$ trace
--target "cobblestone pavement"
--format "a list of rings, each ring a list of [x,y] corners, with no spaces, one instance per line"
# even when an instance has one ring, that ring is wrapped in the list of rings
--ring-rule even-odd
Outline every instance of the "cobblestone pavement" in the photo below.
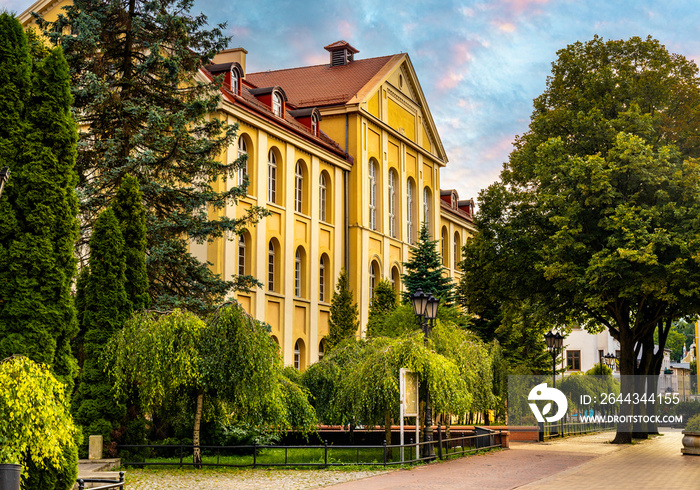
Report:
[[[167,471],[153,471],[133,469],[129,469],[127,473],[126,486],[129,490],[223,490],[276,489],[292,490],[322,487],[348,481],[366,478],[386,472],[383,470],[354,471],[342,470],[281,470],[255,469],[208,471],[204,472],[189,470]]]

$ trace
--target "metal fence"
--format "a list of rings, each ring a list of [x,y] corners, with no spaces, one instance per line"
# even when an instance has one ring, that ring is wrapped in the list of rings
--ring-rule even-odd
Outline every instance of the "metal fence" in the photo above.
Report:
[[[506,444],[507,431],[482,429],[486,432],[473,435],[445,438],[442,428],[438,427],[436,440],[429,442],[415,442],[411,440],[406,444],[389,445],[385,442],[381,445],[330,445],[326,442],[321,445],[239,445],[235,446],[179,445],[120,445],[117,449],[145,453],[143,461],[123,461],[124,466],[195,466],[191,459],[195,448],[199,448],[202,454],[209,457],[196,465],[227,467],[272,467],[278,466],[313,467],[324,467],[354,465],[382,466],[410,464],[461,455],[485,449],[500,448]],[[260,461],[260,453],[265,450],[284,451],[284,458],[278,462]],[[314,461],[300,461],[294,457],[294,452],[302,450],[316,450],[320,456]],[[248,453],[250,461],[242,463],[221,462],[221,458],[234,453]],[[354,459],[347,458],[343,461],[339,461],[332,457],[332,452],[342,450],[347,454],[354,451]],[[378,453],[380,457],[371,462],[360,460],[370,452]],[[169,458],[158,458],[158,452],[171,454]],[[427,445],[433,445],[434,454],[428,454]],[[396,450],[405,457],[397,457],[393,450]],[[216,455],[216,463],[212,460]]]
[[[541,440],[557,437],[561,437],[591,433],[607,431],[615,428],[615,424],[611,423],[586,423],[569,422],[565,423],[540,424],[540,428]]]

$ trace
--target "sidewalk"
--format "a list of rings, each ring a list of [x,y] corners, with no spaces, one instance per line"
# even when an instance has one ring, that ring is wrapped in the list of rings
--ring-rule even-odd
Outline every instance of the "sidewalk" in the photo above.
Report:
[[[519,488],[532,489],[584,489],[612,487],[641,489],[650,488],[696,488],[700,479],[700,457],[684,456],[680,453],[682,435],[680,430],[665,429],[664,435],[629,446],[612,445],[608,443],[615,433],[607,433],[568,438],[544,443],[511,443],[511,449],[391,473],[333,486],[333,490],[426,489],[457,489],[462,488],[507,489]]]

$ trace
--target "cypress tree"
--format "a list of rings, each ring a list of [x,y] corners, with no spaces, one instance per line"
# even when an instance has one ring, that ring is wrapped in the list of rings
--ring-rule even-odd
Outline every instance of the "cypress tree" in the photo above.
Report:
[[[25,35],[18,21],[4,12],[0,17],[0,154],[12,171],[12,177],[4,189],[0,211],[0,358],[21,354],[51,367],[58,379],[72,388],[78,365],[70,350],[70,340],[77,332],[76,316],[70,288],[77,269],[73,252],[78,233],[75,162],[77,129],[70,112],[72,97],[70,93],[68,67],[60,47],[53,49],[33,66]]]
[[[367,325],[367,335],[370,337],[377,335],[377,329],[387,315],[395,310],[397,306],[397,295],[389,280],[383,279],[378,282],[374,290],[374,294],[371,300],[369,308],[369,313]]]
[[[424,293],[431,294],[442,301],[449,304],[452,300],[452,283],[451,278],[445,275],[445,271],[437,247],[438,240],[431,240],[427,225],[423,222],[420,231],[416,248],[412,249],[409,261],[402,264],[406,273],[402,274],[402,279],[406,289],[403,293],[403,301],[410,302],[411,295],[421,288]]]
[[[193,240],[199,243],[229,236],[237,236],[265,213],[260,207],[251,207],[245,217],[227,217],[224,210],[246,194],[244,185],[227,187],[225,179],[243,164],[242,158],[230,164],[220,162],[221,153],[235,141],[236,127],[212,115],[216,113],[220,99],[216,83],[204,82],[198,72],[202,64],[226,47],[229,40],[222,33],[223,25],[207,31],[206,17],[190,15],[193,0],[75,0],[54,23],[41,22],[48,37],[63,46],[70,65],[77,112],[86,143],[79,148],[77,164],[80,178],[82,237],[88,237],[98,211],[110,205],[125,175],[130,174],[138,179],[147,211],[147,268],[150,298],[157,309],[185,308],[201,313],[211,309],[233,290],[258,284],[252,277],[221,278],[189,253],[189,244]],[[85,243],[79,243],[76,251],[83,252]]]
[[[149,307],[150,299],[148,295],[148,279],[146,267],[146,213],[142,200],[143,199],[138,180],[130,175],[126,175],[123,179],[112,206],[116,217],[119,222],[125,245],[124,253],[126,262],[125,278],[127,282],[125,286],[128,299],[131,303],[134,310],[139,310]]]
[[[112,386],[105,375],[100,360],[103,348],[117,330],[122,327],[132,310],[125,288],[125,247],[120,225],[112,209],[107,209],[101,213],[95,224],[90,242],[89,275],[84,280],[81,302],[84,306],[81,321],[83,341],[82,350],[84,360],[72,409],[76,422],[84,427],[84,434],[89,435],[101,434],[109,443],[111,431],[116,428],[123,417],[125,410],[123,404],[116,402],[111,391]]]
[[[329,324],[328,347],[331,348],[343,340],[355,336],[359,326],[358,313],[358,307],[354,300],[354,296],[352,292],[349,288],[349,282],[347,272],[343,267],[339,275],[337,284],[331,302]]]

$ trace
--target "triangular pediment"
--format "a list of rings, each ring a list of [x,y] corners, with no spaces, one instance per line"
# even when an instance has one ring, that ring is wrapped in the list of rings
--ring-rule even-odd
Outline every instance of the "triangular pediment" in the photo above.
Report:
[[[379,73],[358,92],[355,102],[360,104],[369,113],[391,127],[399,133],[434,155],[441,161],[446,162],[447,158],[423,92],[408,55],[404,54],[388,63],[383,70]]]

